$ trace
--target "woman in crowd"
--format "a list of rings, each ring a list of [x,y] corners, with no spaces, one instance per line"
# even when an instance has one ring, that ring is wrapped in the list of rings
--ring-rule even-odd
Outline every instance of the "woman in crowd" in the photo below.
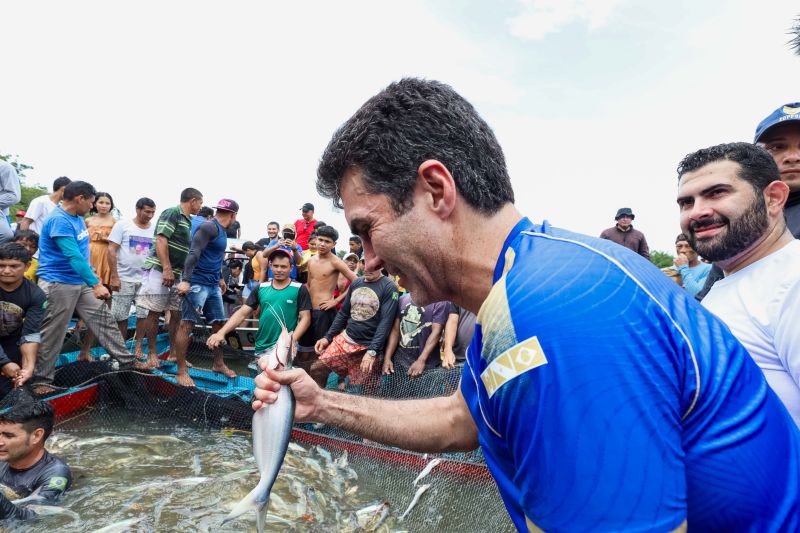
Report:
[[[103,192],[97,192],[93,207],[85,221],[89,233],[90,243],[90,263],[95,273],[104,285],[111,290],[109,286],[111,275],[111,271],[108,259],[109,236],[116,221],[111,213],[114,208],[113,199],[109,193]],[[87,329],[78,360],[91,361],[90,349],[94,342],[94,335]]]

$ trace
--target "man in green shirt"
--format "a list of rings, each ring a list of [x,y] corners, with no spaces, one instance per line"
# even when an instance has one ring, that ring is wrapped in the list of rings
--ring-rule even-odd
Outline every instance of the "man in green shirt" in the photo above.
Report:
[[[259,326],[256,336],[255,351],[256,357],[269,352],[276,344],[281,332],[281,325],[275,315],[283,321],[288,331],[293,332],[293,339],[298,339],[305,333],[311,323],[311,300],[309,292],[305,286],[291,280],[290,275],[293,264],[292,253],[285,248],[278,248],[270,254],[268,260],[274,279],[260,284],[257,290],[252,291],[245,304],[241,306],[219,331],[208,338],[207,344],[210,349],[215,349],[223,343],[226,335],[240,325],[255,309],[260,307]]]
[[[154,338],[157,333],[158,316],[165,311],[171,311],[169,325],[170,346],[174,345],[175,335],[180,319],[181,300],[175,290],[176,280],[180,280],[184,263],[188,254],[191,241],[191,216],[198,213],[203,204],[203,196],[197,189],[187,188],[182,191],[179,205],[164,210],[159,217],[155,231],[156,237],[155,244],[144,264],[142,284],[136,299],[136,305],[148,310],[145,326],[145,330],[149,338]]]

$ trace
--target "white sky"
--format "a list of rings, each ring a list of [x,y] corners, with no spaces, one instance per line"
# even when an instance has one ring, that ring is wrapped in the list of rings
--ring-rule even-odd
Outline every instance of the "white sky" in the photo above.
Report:
[[[652,247],[671,252],[678,229],[675,166],[687,152],[721,142],[751,139],[756,124],[779,105],[800,100],[800,58],[788,51],[786,31],[800,11],[794,1],[637,2],[621,0],[530,0],[495,2],[409,2],[135,2],[3,2],[0,47],[5,80],[0,85],[0,152],[16,154],[34,167],[26,182],[48,185],[59,175],[89,181],[112,196],[128,217],[138,196],[150,196],[162,208],[176,204],[180,190],[190,185],[203,191],[207,205],[224,196],[239,200],[244,237],[262,238],[268,220],[293,221],[306,200],[317,205],[317,218],[337,226],[344,241],[349,234],[342,216],[316,194],[314,182],[317,161],[334,130],[374,93],[403,76],[420,76],[450,83],[476,106],[498,135],[506,153],[519,208],[535,220],[547,219],[557,226],[594,235],[612,224],[617,207],[632,207]]]

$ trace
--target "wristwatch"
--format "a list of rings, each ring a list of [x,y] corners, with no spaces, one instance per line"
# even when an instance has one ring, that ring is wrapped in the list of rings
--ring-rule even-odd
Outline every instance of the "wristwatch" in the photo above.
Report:
[[[376,350],[370,349],[366,351],[366,355],[375,358],[373,357],[377,357],[377,353]]]

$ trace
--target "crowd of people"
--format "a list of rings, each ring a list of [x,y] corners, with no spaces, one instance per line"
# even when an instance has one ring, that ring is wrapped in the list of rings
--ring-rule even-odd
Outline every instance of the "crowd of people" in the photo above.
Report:
[[[344,209],[353,234],[344,253],[337,254],[338,230],[315,219],[313,203],[303,204],[296,222],[266,224],[267,236],[230,247],[228,238],[240,239],[239,203],[226,197],[209,210],[197,188],[184,188],[177,205],[160,211],[149,197],[137,200],[134,218],[117,220],[112,196],[83,181],[57,178],[52,193],[33,200],[14,234],[5,231],[0,250],[0,299],[3,307],[0,394],[27,385],[39,396],[53,392],[54,365],[69,321],[76,312],[91,332],[81,353],[86,359],[95,337],[121,368],[151,369],[157,366],[155,339],[160,317],[165,317],[179,385],[193,387],[186,355],[195,325],[209,326],[214,371],[232,378],[221,348],[227,337],[248,318],[257,320],[256,357],[274,350],[283,331],[293,332],[294,371],[267,370],[256,379],[255,408],[274,400],[277,386],[291,385],[297,402],[297,419],[335,424],[375,441],[422,451],[469,450],[480,444],[513,520],[521,531],[569,527],[612,529],[746,528],[766,531],[800,527],[800,329],[795,326],[800,309],[800,102],[781,106],[758,125],[753,142],[724,143],[688,154],[679,164],[674,266],[664,270],[680,290],[650,263],[646,236],[633,227],[634,211],[624,206],[598,240],[530,221],[517,211],[502,152],[490,129],[468,102],[442,83],[410,79],[395,83],[370,100],[334,135],[319,164],[317,189]],[[413,380],[436,367],[464,367],[460,388],[450,396],[401,403],[325,391],[332,372],[366,393],[378,386],[381,375],[400,373]],[[0,162],[0,200],[13,200],[13,168]],[[130,313],[136,315],[135,350],[125,347]],[[6,437],[0,430],[0,460]],[[419,228],[411,238],[402,228]]]

